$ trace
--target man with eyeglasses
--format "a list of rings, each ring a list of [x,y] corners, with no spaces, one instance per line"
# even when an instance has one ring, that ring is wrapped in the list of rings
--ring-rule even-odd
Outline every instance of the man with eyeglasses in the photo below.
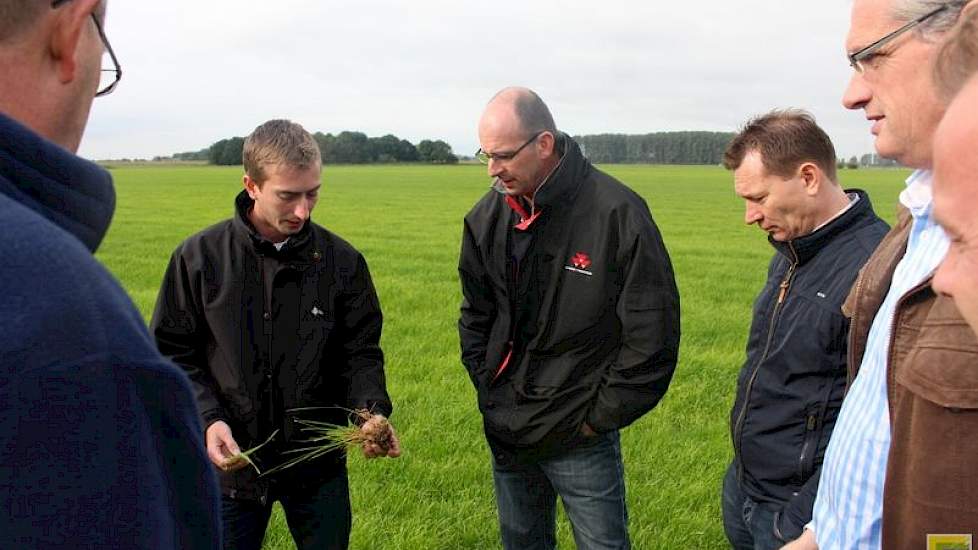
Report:
[[[465,217],[459,269],[463,295],[459,325],[462,360],[475,387],[492,459],[496,499],[503,547],[512,550],[555,549],[556,497],[560,495],[579,549],[621,549],[630,548],[619,431],[652,409],[666,392],[676,364],[679,341],[679,299],[670,260],[644,199],[590,164],[570,137],[557,131],[549,109],[535,93],[525,88],[506,88],[491,99],[479,122],[480,158],[487,165],[493,186]]]
[[[812,520],[802,536],[786,548],[860,549],[865,548],[907,549],[936,548],[939,543],[965,540],[940,538],[950,535],[973,537],[978,529],[974,486],[959,482],[978,471],[978,457],[964,441],[978,439],[978,401],[971,397],[975,392],[973,371],[978,363],[978,343],[949,297],[936,295],[931,285],[933,273],[948,248],[948,238],[933,218],[931,196],[932,138],[944,111],[930,72],[941,38],[954,24],[967,1],[907,0],[855,0],[846,45],[854,72],[842,100],[846,108],[865,111],[879,154],[916,169],[900,196],[902,207],[896,224],[865,265],[842,309],[851,318],[848,363],[850,383],[825,458]]]
[[[220,548],[218,489],[205,452],[200,424],[187,377],[157,352],[141,316],[116,280],[92,255],[106,233],[116,203],[111,178],[107,171],[76,156],[93,98],[112,90],[98,88],[103,51],[111,51],[102,28],[106,4],[97,0],[0,0],[0,189],[0,286],[4,291],[0,312],[6,328],[0,342],[0,548]]]

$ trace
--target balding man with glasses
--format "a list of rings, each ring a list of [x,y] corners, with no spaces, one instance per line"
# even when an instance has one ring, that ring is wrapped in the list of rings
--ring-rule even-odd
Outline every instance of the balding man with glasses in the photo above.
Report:
[[[842,309],[851,320],[849,343],[849,385],[824,461],[812,519],[802,537],[785,548],[873,549],[971,548],[971,540],[978,532],[978,385],[978,342],[949,297],[936,294],[931,284],[934,272],[948,248],[949,239],[933,217],[931,196],[932,140],[945,109],[932,78],[932,66],[943,37],[954,24],[967,0],[854,0],[846,46],[854,72],[842,99],[846,108],[865,111],[878,153],[915,169],[900,197],[901,207],[897,223],[868,260]]]
[[[579,550],[630,548],[619,431],[652,409],[666,392],[676,364],[679,339],[679,301],[670,260],[644,199],[590,164],[570,137],[557,131],[549,109],[536,94],[525,88],[506,88],[491,100],[479,122],[480,160],[487,164],[493,186],[465,218],[459,269],[464,297],[459,324],[462,360],[475,387],[492,458],[495,489],[503,547],[509,550],[555,549],[556,497],[561,496]]]
[[[116,203],[111,178],[107,171],[75,155],[95,96],[111,93],[122,73],[104,32],[105,3],[97,0],[0,0],[0,193],[0,286],[3,290],[0,312],[5,327],[0,343],[0,548],[220,548],[219,503],[216,482],[204,449],[203,436],[187,377],[157,352],[141,316],[116,280],[92,255],[106,233]],[[107,67],[105,83],[99,84],[105,52],[114,66]]]

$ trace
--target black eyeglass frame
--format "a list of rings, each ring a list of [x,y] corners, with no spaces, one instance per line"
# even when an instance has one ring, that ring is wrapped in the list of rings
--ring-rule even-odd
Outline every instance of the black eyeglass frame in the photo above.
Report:
[[[894,40],[901,35],[921,24],[938,13],[948,8],[948,4],[944,4],[936,9],[916,19],[909,22],[879,39],[855,52],[846,55],[851,67],[857,72],[862,74],[866,71],[863,62],[876,54],[880,49]]]
[[[122,75],[122,71],[121,66],[113,49],[105,33],[102,25],[94,12],[90,14],[105,49],[107,51],[114,66],[114,69],[101,69],[102,72],[114,72],[115,76],[113,82],[95,93],[95,97],[101,97],[112,93],[121,79]],[[54,0],[51,5],[52,10],[71,0]]]
[[[488,153],[479,148],[475,154],[475,156],[481,163],[488,164],[491,160],[502,161],[509,161],[516,157],[523,149],[543,135],[547,131],[542,131],[535,134],[515,150],[511,152],[499,153]]]

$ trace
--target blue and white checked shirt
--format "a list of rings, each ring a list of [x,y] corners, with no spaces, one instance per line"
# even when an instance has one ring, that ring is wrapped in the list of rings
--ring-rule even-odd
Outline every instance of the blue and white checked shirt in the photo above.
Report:
[[[913,220],[906,253],[897,266],[887,295],[872,323],[859,373],[843,402],[825,457],[810,527],[814,531],[819,548],[823,550],[875,550],[881,548],[881,526],[883,487],[890,444],[890,429],[886,380],[886,361],[896,303],[907,291],[921,282],[934,270],[946,254],[949,241],[931,215],[931,172],[917,170],[906,180],[907,187],[900,195],[900,202],[912,212]]]

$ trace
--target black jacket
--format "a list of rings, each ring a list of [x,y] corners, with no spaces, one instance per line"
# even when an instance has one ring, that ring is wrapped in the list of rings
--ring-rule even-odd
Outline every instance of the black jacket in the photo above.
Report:
[[[379,342],[383,322],[379,304],[364,258],[350,244],[310,221],[279,250],[259,236],[246,217],[253,203],[244,191],[236,198],[236,216],[188,238],[174,252],[166,272],[151,325],[159,350],[188,372],[205,426],[224,419],[242,450],[261,443],[277,429],[281,431],[266,452],[259,452],[259,464],[267,469],[284,461],[279,453],[305,437],[293,420],[298,417],[345,424],[348,415],[341,408],[366,408],[385,415],[391,412]],[[286,486],[321,481],[343,468],[343,455],[336,453],[305,467],[294,467],[271,479]],[[253,468],[220,474],[225,494],[250,498],[265,497],[268,486],[265,478],[257,479]],[[303,407],[331,407],[322,409],[291,411]]]
[[[666,391],[677,361],[679,338],[678,294],[669,257],[643,198],[591,165],[570,138],[562,135],[558,143],[565,150],[559,166],[535,194],[535,208],[542,213],[524,232],[513,228],[520,220],[501,193],[491,189],[465,217],[459,269],[464,297],[459,324],[462,360],[476,388],[487,438],[499,460],[521,455],[545,456],[582,443],[579,428],[585,421],[599,433],[625,427],[654,407]],[[505,370],[496,375],[511,349]]]
[[[846,379],[848,321],[840,309],[858,273],[889,228],[875,213],[866,192],[848,191],[858,193],[860,199],[842,215],[811,234],[788,242],[770,241],[777,251],[770,263],[767,283],[754,303],[753,318],[747,345],[747,358],[739,376],[736,397],[731,414],[731,430],[738,476],[742,489],[755,499],[784,505],[772,528],[784,541],[800,536],[803,527],[811,518],[822,460],[843,399]]]

